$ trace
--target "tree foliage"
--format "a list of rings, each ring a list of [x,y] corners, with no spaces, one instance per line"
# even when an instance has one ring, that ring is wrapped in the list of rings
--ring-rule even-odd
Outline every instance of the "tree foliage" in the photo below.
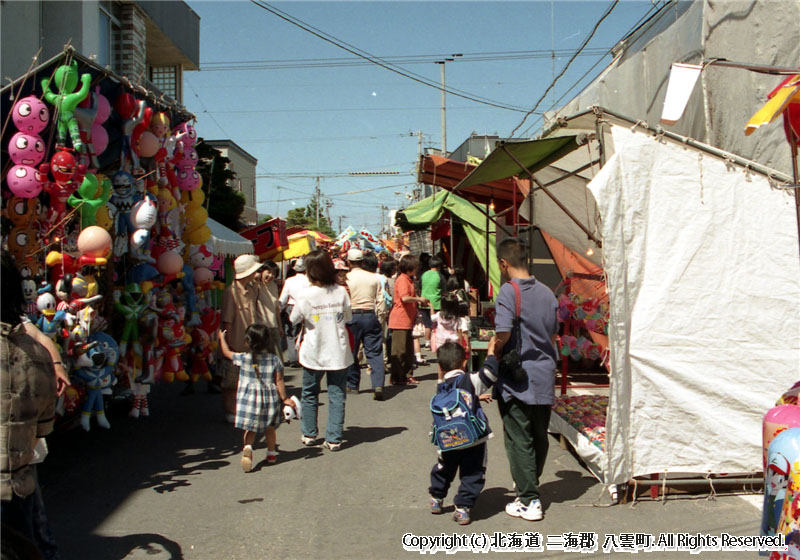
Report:
[[[316,213],[317,203],[316,199],[312,199],[306,207],[295,208],[290,210],[287,215],[287,227],[298,226],[311,230],[319,232],[332,238],[336,238],[336,234],[329,223],[324,211],[320,210],[319,223],[318,227],[316,223]]]
[[[244,195],[228,185],[236,178],[236,173],[228,167],[230,160],[222,155],[220,151],[201,140],[195,145],[198,157],[196,169],[203,179],[203,189],[207,199],[207,205],[209,217],[236,232],[243,227],[240,218],[246,203]]]

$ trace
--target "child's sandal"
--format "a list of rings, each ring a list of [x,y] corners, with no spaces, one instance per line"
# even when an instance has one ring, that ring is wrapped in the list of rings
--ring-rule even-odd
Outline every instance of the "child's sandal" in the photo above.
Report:
[[[276,451],[269,451],[268,449],[266,458],[267,460],[267,464],[275,464],[277,461],[278,452]]]

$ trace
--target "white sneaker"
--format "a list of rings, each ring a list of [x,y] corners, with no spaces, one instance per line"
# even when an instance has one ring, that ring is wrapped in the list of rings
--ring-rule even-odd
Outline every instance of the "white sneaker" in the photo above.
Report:
[[[316,441],[317,438],[309,436],[302,435],[301,438],[301,443],[306,446],[313,446]]]
[[[526,507],[521,502],[518,497],[514,502],[508,503],[505,509],[507,514],[513,517],[518,517],[528,521],[538,521],[543,519],[543,510],[540,500],[532,500],[530,504]]]

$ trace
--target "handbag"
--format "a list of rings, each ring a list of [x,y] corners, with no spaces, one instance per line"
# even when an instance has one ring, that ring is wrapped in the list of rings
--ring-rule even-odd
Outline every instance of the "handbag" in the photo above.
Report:
[[[511,337],[508,342],[514,345],[510,347],[507,345],[504,349],[504,353],[499,361],[498,376],[506,380],[510,380],[516,382],[520,382],[527,379],[527,373],[522,366],[521,343],[521,294],[519,286],[512,279],[510,283],[513,287],[515,291],[515,316],[512,325]]]

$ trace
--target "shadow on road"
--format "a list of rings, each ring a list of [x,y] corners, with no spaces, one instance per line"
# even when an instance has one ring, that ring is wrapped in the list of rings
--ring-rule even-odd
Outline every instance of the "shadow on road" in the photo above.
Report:
[[[515,496],[514,491],[500,487],[493,487],[495,488],[484,489],[481,493],[472,512],[471,516],[473,520],[487,519],[505,511],[506,504],[514,500]]]
[[[183,558],[180,546],[164,535],[149,533],[114,536],[99,536],[92,533],[135,492],[150,491],[167,494],[191,486],[193,478],[205,472],[226,467],[240,451],[241,433],[223,420],[220,396],[199,391],[192,396],[178,396],[183,384],[159,385],[151,394],[150,418],[132,419],[127,416],[128,408],[124,403],[114,403],[107,411],[112,428],[104,431],[93,423],[89,434],[78,428],[48,437],[49,455],[39,469],[41,486],[51,528],[64,558],[122,558],[138,547],[147,549],[149,554],[158,554],[157,549],[163,547],[174,559]]]
[[[552,503],[562,503],[576,500],[587,492],[589,489],[597,484],[597,480],[589,476],[584,476],[584,472],[572,471],[560,470],[555,473],[559,480],[545,483],[539,486],[543,505],[546,511],[548,505]]]
[[[403,427],[369,427],[351,426],[345,428],[343,435],[344,443],[342,448],[348,448],[363,443],[373,443],[399,434],[409,428]]]

